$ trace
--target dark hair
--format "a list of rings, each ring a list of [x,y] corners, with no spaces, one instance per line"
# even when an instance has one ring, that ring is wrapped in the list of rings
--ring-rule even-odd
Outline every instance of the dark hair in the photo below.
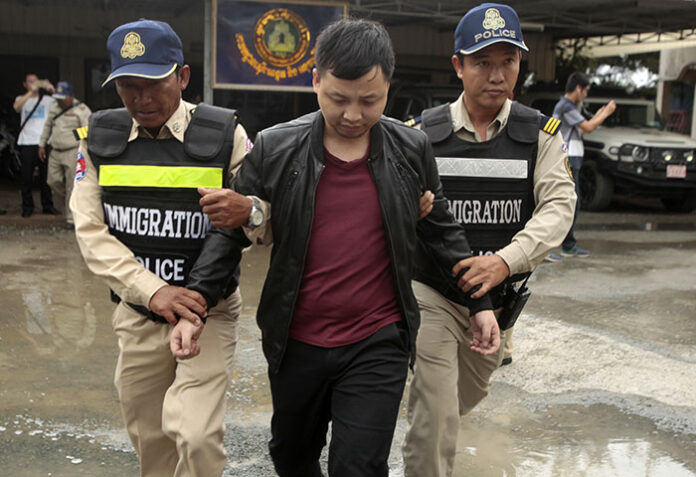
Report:
[[[395,59],[390,37],[383,26],[377,22],[359,19],[343,19],[330,24],[322,30],[317,39],[315,57],[317,74],[321,77],[325,72],[329,71],[338,78],[348,80],[353,80],[365,75],[376,65],[380,66],[387,81],[391,80],[394,71]]]
[[[572,93],[576,88],[579,84],[583,89],[590,85],[590,81],[588,77],[584,73],[578,72],[573,72],[568,78],[565,89],[565,93]]]

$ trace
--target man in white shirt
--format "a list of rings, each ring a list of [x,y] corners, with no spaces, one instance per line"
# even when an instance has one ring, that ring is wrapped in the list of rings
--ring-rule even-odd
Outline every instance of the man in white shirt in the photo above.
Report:
[[[43,213],[52,214],[59,214],[53,204],[51,190],[47,183],[47,162],[40,159],[38,153],[39,142],[47,116],[49,108],[54,100],[49,94],[41,94],[40,89],[52,94],[55,87],[47,80],[38,78],[36,74],[30,73],[25,76],[23,85],[26,90],[26,94],[17,96],[13,105],[14,110],[21,115],[21,128],[18,139],[18,144],[22,159],[21,189],[22,193],[22,217],[27,218],[33,214],[34,208],[32,189],[34,169],[38,166],[40,174],[40,180],[41,200]]]

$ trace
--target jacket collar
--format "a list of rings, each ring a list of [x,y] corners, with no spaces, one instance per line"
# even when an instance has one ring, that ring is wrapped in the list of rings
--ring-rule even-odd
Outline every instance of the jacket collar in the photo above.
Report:
[[[324,118],[321,110],[317,110],[314,114],[310,135],[311,153],[322,165],[324,161],[324,152],[323,139],[325,124]],[[382,121],[387,118],[383,115],[378,122],[370,129],[370,159],[376,159],[382,156],[383,138],[383,130]]]

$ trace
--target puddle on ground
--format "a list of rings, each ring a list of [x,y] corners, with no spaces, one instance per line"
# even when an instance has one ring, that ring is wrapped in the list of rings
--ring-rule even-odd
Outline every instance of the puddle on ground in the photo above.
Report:
[[[665,415],[693,415],[693,346],[696,341],[693,320],[696,305],[694,276],[696,239],[690,228],[656,229],[659,233],[609,227],[579,230],[579,238],[594,254],[586,258],[545,265],[534,275],[530,304],[520,322],[514,363],[495,375],[490,396],[463,421],[455,477],[540,476],[696,477],[696,438],[689,418],[685,428],[668,427],[680,419],[666,419]],[[112,380],[118,350],[111,326],[111,305],[105,284],[86,270],[71,233],[4,231],[0,253],[0,473],[14,477],[61,476],[137,477],[137,459],[123,430]],[[243,314],[228,408],[228,430],[224,443],[229,455],[225,477],[274,477],[267,453],[268,427],[271,409],[266,372],[254,316],[268,260],[268,249],[255,248],[245,255],[242,271]],[[393,477],[402,476],[400,446],[405,429],[403,414],[398,424],[390,461]]]
[[[696,477],[696,436],[676,434],[657,430],[650,420],[638,416],[621,413],[614,407],[602,405],[585,406],[575,405],[556,405],[547,407],[543,412],[534,412],[518,406],[507,407],[501,398],[501,392],[496,397],[490,396],[488,401],[463,420],[460,431],[454,477],[474,476],[481,477],[515,476],[520,477],[590,476],[605,477]]]

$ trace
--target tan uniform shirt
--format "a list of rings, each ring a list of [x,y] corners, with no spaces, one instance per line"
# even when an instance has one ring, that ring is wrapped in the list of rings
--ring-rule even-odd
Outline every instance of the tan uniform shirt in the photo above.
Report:
[[[77,148],[79,144],[73,133],[73,130],[88,125],[89,117],[91,114],[91,110],[86,104],[82,103],[77,104],[55,119],[63,110],[55,100],[50,107],[39,143],[39,147],[45,147],[49,143],[55,151],[62,151]],[[79,103],[76,99],[74,103]]]
[[[540,129],[538,143],[538,152],[533,178],[533,193],[536,205],[532,217],[526,224],[512,239],[510,244],[496,252],[508,265],[511,275],[531,271],[537,266],[552,249],[560,245],[572,222],[576,199],[573,180],[566,166],[567,154],[564,150],[561,134],[550,135]],[[450,105],[453,129],[460,139],[472,142],[482,142],[465,107],[462,94],[457,101]],[[496,117],[487,128],[487,141],[501,132],[507,123],[512,102],[507,100]]]
[[[98,183],[97,172],[89,156],[86,141],[80,141],[79,150],[85,158],[86,168],[84,177],[75,183],[69,206],[73,213],[77,240],[88,268],[95,274],[104,278],[109,286],[122,300],[139,305],[148,306],[155,291],[168,284],[139,263],[129,249],[109,232],[104,217],[101,196],[101,188]],[[172,137],[182,142],[196,105],[181,101],[179,107],[161,129],[156,139],[168,139]],[[233,149],[228,174],[229,183],[233,179],[249,149],[246,131],[239,123],[235,128]],[[250,240],[254,241],[257,235],[263,235],[270,213],[268,203],[261,202],[266,222],[252,232],[245,230]],[[153,138],[148,131],[133,120],[129,142],[139,137]]]

